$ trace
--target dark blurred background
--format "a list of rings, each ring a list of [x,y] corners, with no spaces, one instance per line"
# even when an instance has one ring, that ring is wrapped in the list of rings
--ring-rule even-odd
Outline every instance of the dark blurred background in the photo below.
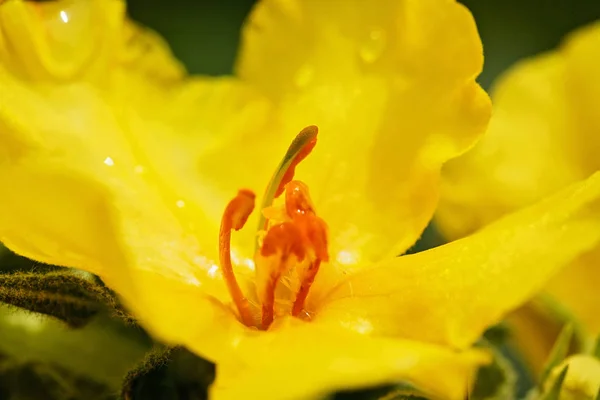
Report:
[[[462,0],[471,11],[477,22],[484,46],[486,61],[485,70],[479,80],[486,89],[498,74],[517,60],[555,47],[564,35],[575,28],[600,18],[600,0]],[[175,53],[188,67],[191,73],[220,74],[231,72],[242,22],[255,2],[251,0],[128,0],[129,12],[133,18],[155,29],[169,41]]]

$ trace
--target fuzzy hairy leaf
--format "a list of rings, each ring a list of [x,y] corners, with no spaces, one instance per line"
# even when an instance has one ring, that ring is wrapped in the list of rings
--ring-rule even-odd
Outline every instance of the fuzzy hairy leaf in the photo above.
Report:
[[[213,364],[198,357],[181,347],[168,348],[162,347],[155,347],[138,366],[127,374],[122,385],[121,400],[157,400],[164,399],[197,400],[207,399],[207,390],[214,378],[215,370]]]
[[[121,318],[130,323],[134,322],[133,318],[123,308],[114,294],[102,284],[76,275],[67,269],[44,272],[19,272],[8,274],[0,274],[0,302],[30,311],[50,316],[63,321],[72,328],[82,327],[100,312],[106,309],[110,310],[114,316]]]

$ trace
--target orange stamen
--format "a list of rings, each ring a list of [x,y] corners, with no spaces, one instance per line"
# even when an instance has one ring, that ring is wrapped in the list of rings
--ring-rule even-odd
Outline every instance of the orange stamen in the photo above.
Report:
[[[263,300],[262,306],[261,323],[262,328],[266,331],[274,319],[274,311],[275,289],[281,275],[273,275],[268,283],[266,291],[266,296]]]
[[[248,326],[252,325],[252,317],[248,301],[241,291],[234,274],[231,259],[230,242],[232,229],[239,230],[244,226],[254,208],[255,200],[255,194],[248,190],[243,189],[238,192],[237,196],[229,202],[224,212],[222,219],[219,236],[219,255],[222,272],[230,295],[239,312],[242,322]]]
[[[328,262],[329,258],[327,242],[326,223],[315,214],[306,183],[298,181],[290,181],[285,187],[285,206],[287,214],[293,220],[272,227],[267,233],[261,250],[262,255],[275,254],[278,250],[282,256],[279,264],[281,269],[286,265],[289,254],[295,251],[299,260],[303,260],[308,249],[312,250],[310,255],[313,259],[306,271],[292,308],[292,316],[298,316],[303,310],[308,294],[318,272],[322,261]],[[278,269],[275,273],[276,279],[270,282],[267,288],[273,292],[269,292],[263,304],[263,327],[267,328],[273,320],[273,303],[275,287],[282,271]]]
[[[329,258],[327,241],[326,226],[325,222],[316,215],[310,197],[307,185],[302,182],[296,181],[290,181],[286,187],[286,211],[303,233],[304,239],[314,252],[315,259],[310,265],[306,271],[292,308],[292,315],[297,316],[302,312],[310,289],[319,270],[322,261],[328,262]]]
[[[305,249],[303,245],[302,235],[297,226],[291,222],[285,222],[274,226],[268,231],[264,239],[260,254],[264,257],[276,256],[280,257],[277,263],[278,267],[270,276],[265,294],[265,298],[262,299],[262,316],[261,321],[263,329],[267,329],[273,321],[274,317],[274,303],[276,286],[281,276],[288,264],[289,259],[293,254],[299,262],[305,258]]]
[[[320,267],[321,261],[318,257],[309,267],[307,270],[293,305],[292,312],[292,316],[297,316],[301,313],[304,308],[305,303],[310,289],[312,285]]]
[[[287,214],[302,231],[305,240],[315,252],[316,257],[326,262],[329,260],[327,240],[326,225],[324,221],[316,215],[309,193],[307,185],[299,181],[291,181],[286,185],[285,204]]]

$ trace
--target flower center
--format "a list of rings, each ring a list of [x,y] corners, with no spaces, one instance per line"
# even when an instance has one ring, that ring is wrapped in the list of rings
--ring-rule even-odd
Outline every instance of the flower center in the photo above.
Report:
[[[255,256],[256,274],[256,293],[261,304],[261,313],[260,322],[254,320],[249,302],[238,285],[231,262],[230,245],[231,229],[239,230],[243,227],[254,208],[255,196],[251,190],[242,189],[228,204],[222,218],[219,240],[221,269],[230,294],[243,323],[248,326],[259,326],[263,329],[268,329],[274,319],[276,308],[276,295],[278,291],[291,299],[287,312],[294,316],[299,316],[304,310],[306,299],[322,262],[327,262],[329,258],[327,243],[327,230],[325,222],[317,216],[306,184],[297,180],[293,180],[296,166],[309,155],[316,144],[318,129],[314,126],[309,126],[301,131],[293,141],[268,186],[263,201]],[[274,205],[275,201],[285,193],[282,204]]]

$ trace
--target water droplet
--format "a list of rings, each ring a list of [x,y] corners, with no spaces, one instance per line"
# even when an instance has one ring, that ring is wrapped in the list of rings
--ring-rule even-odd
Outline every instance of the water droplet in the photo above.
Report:
[[[64,23],[68,23],[69,21],[69,17],[66,11],[62,10],[61,10],[59,14],[61,19]]]
[[[64,76],[70,76],[89,66],[91,60],[102,57],[98,55],[98,42],[102,37],[99,33],[110,28],[96,24],[93,2],[85,1],[75,1],[73,2],[45,2],[36,7],[36,12],[44,26],[39,28],[40,36],[35,43],[44,47],[44,57],[45,67],[54,73]]]
[[[309,64],[305,64],[298,69],[294,77],[294,81],[297,87],[302,88],[308,85],[312,80],[314,76],[314,68]]]
[[[176,206],[179,208],[183,208],[185,206],[185,202],[181,199],[176,201]]]
[[[114,166],[114,160],[110,157],[106,157],[104,161],[103,161],[105,165],[110,166]]]
[[[359,258],[358,254],[356,252],[348,250],[342,250],[340,251],[339,251],[336,257],[337,262],[343,265],[349,265],[356,264]]]
[[[208,275],[212,277],[216,277],[218,272],[219,272],[219,267],[215,264],[213,264],[208,271]]]
[[[145,172],[145,168],[141,165],[138,165],[134,167],[134,172],[137,174],[141,174]]]
[[[370,64],[376,61],[382,54],[385,48],[386,44],[386,35],[384,30],[379,28],[373,28],[369,33],[365,41],[359,50],[359,56],[365,63]]]

